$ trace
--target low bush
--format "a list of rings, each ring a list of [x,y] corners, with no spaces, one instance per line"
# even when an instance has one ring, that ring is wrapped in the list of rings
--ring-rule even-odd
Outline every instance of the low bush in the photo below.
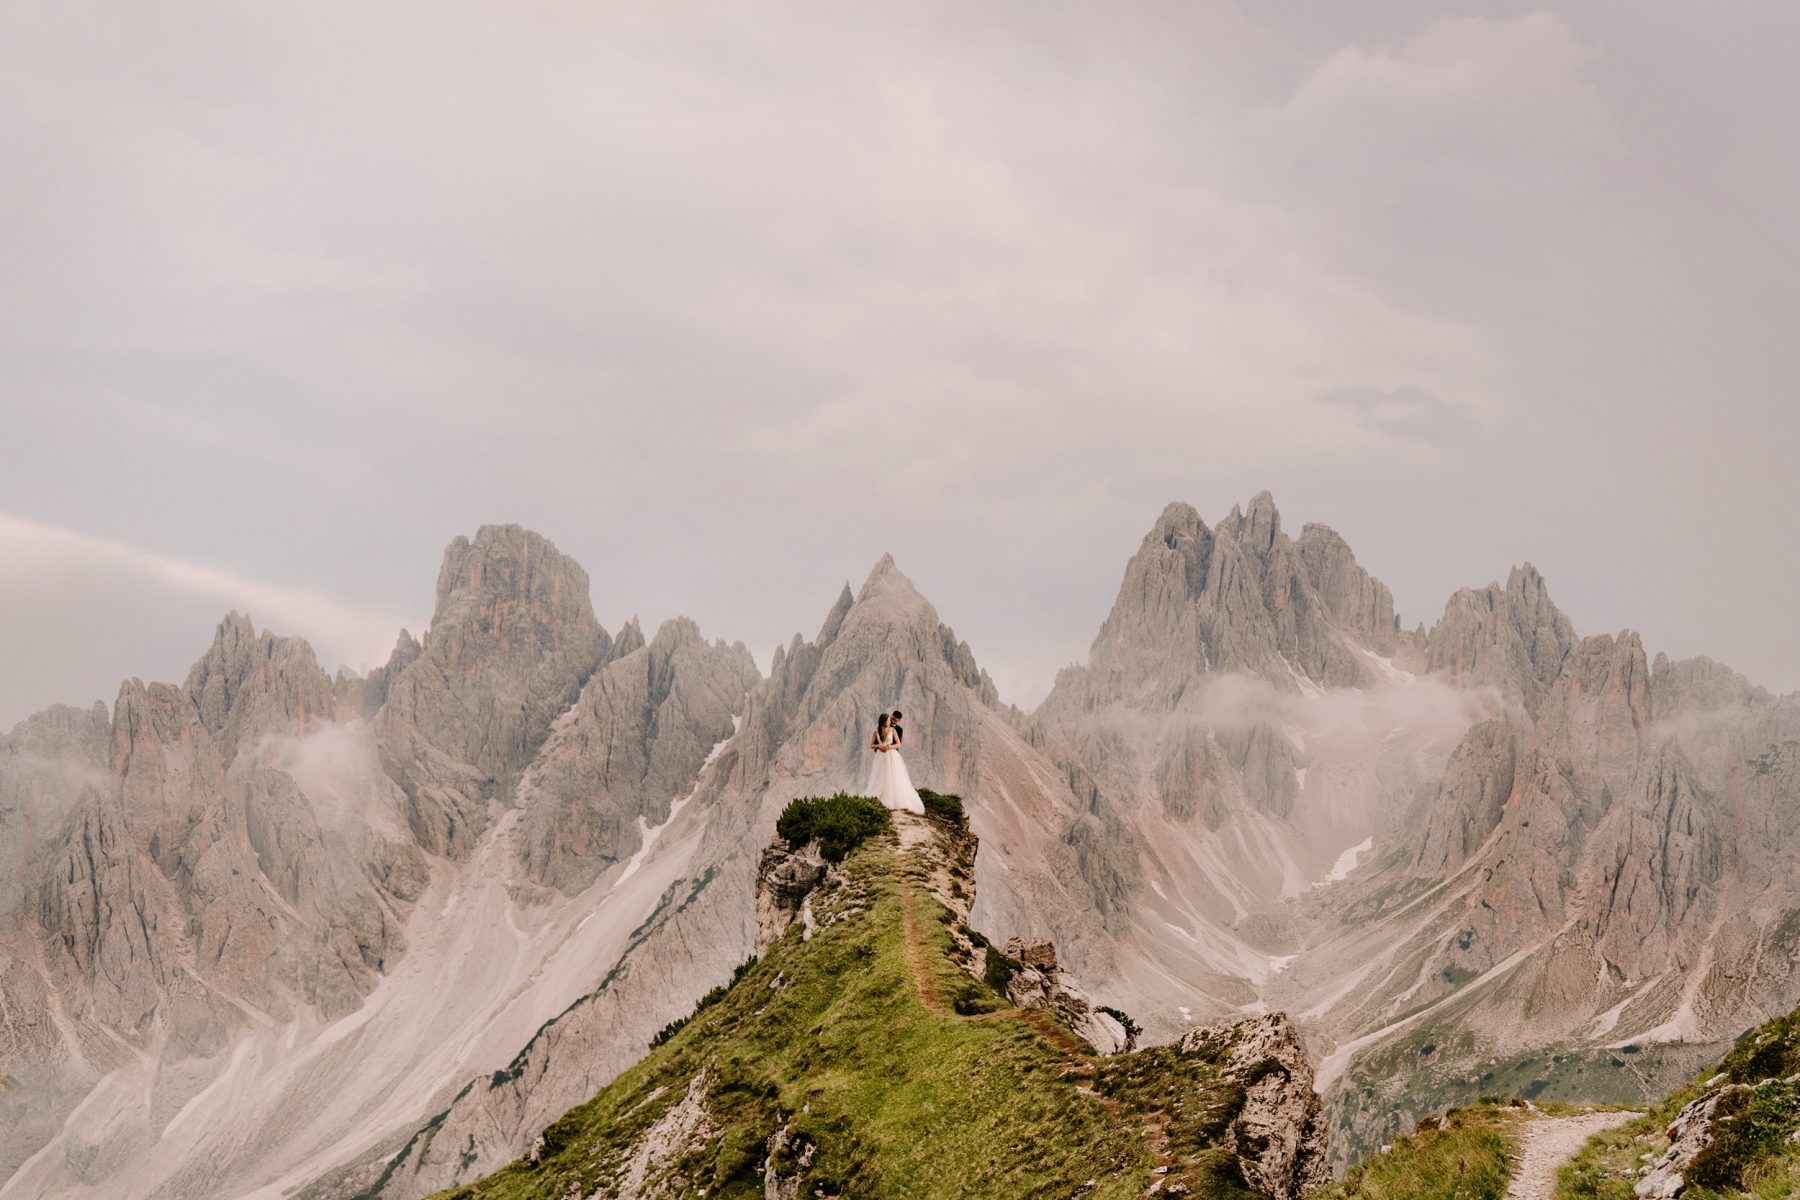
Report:
[[[1128,1037],[1134,1040],[1141,1035],[1142,1029],[1134,1019],[1121,1009],[1105,1005],[1099,1005],[1096,1010],[1110,1016],[1118,1022],[1125,1031]]]
[[[994,991],[1003,997],[1007,995],[1007,987],[1014,974],[1021,969],[1021,964],[990,944],[987,951],[984,967],[984,980]]]
[[[1746,1172],[1757,1164],[1780,1156],[1800,1127],[1800,1083],[1772,1082],[1752,1089],[1726,1092],[1713,1111],[1713,1139],[1702,1149],[1685,1174],[1689,1185],[1726,1192],[1747,1187]]]
[[[817,840],[822,855],[827,861],[840,862],[853,850],[869,838],[891,828],[891,819],[886,808],[876,798],[838,793],[829,797],[804,797],[793,800],[784,809],[777,822],[777,834],[796,848]]]
[[[924,806],[927,817],[960,832],[967,830],[967,816],[961,797],[949,794],[943,794],[921,787],[917,792]]]

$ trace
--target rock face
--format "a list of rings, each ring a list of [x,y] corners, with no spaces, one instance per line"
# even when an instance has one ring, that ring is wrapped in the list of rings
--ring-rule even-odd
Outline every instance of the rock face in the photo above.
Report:
[[[634,948],[684,911],[703,882],[681,877],[694,832],[676,835],[656,861],[643,861],[759,680],[745,650],[703,641],[690,621],[671,621],[648,647],[633,624],[614,643],[593,619],[586,574],[542,538],[514,527],[489,527],[450,546],[439,582],[437,613],[423,643],[402,632],[390,663],[367,678],[326,676],[303,641],[258,632],[242,614],[229,614],[182,687],[127,681],[112,709],[49,709],[0,740],[0,978],[5,987],[0,1144],[0,1194],[52,1194],[82,1179],[118,1195],[184,1197],[245,1192],[314,1161],[347,1160],[440,1108],[482,1063],[505,1065],[548,1019],[575,1002],[600,1012]],[[651,964],[636,971],[637,986],[667,995],[641,1009],[646,1022],[687,1002],[685,984]]]
[[[1494,583],[1481,590],[1463,589],[1454,594],[1428,637],[1427,665],[1431,671],[1462,687],[1492,686],[1508,697],[1516,697],[1533,712],[1544,690],[1554,682],[1577,639],[1568,620],[1550,600],[1544,579],[1530,563],[1512,569],[1504,588]]]
[[[1295,1200],[1329,1180],[1327,1142],[1320,1099],[1314,1089],[1314,1073],[1294,1027],[1286,1015],[1277,1013],[1185,1034],[1179,1044],[1181,1053],[1219,1061],[1227,1075],[1245,1089],[1246,1101],[1228,1131],[1229,1144],[1240,1157],[1246,1181],[1277,1200]]]
[[[483,526],[473,541],[458,537],[446,551],[437,586],[437,602],[430,630],[416,656],[403,640],[395,656],[412,658],[403,668],[390,664],[384,704],[375,721],[386,767],[407,795],[407,819],[418,843],[434,853],[465,857],[490,820],[489,802],[508,793],[550,733],[551,723],[571,706],[586,681],[608,656],[612,641],[593,616],[587,574],[543,537],[514,526]]]
[[[1634,1185],[1634,1194],[1646,1200],[1671,1200],[1681,1194],[1685,1187],[1684,1173],[1694,1161],[1714,1140],[1713,1115],[1726,1093],[1726,1089],[1716,1089],[1706,1093],[1683,1108],[1667,1130],[1671,1145],[1664,1155],[1652,1164],[1647,1174]],[[1745,1085],[1726,1085],[1732,1089],[1740,1089]]]
[[[805,923],[806,902],[809,895],[827,876],[827,864],[818,852],[817,842],[793,849],[779,838],[763,851],[758,867],[756,885],[757,936],[755,950],[759,954],[797,922]]]
[[[524,835],[527,867],[532,876],[569,893],[590,885],[608,867],[641,847],[646,829],[665,823],[673,805],[686,797],[709,755],[731,737],[759,675],[744,645],[707,644],[692,621],[682,618],[667,622],[647,646],[632,623],[614,649],[633,644],[589,679],[573,706],[559,718],[521,787],[521,803],[527,810]]]
[[[1015,937],[1005,943],[1001,953],[1020,964],[1019,968],[1008,974],[1005,992],[1013,1004],[1024,1010],[1045,1009],[1054,1012],[1071,1030],[1102,1054],[1113,1054],[1132,1050],[1136,1038],[1116,1016],[1099,1010],[1070,974],[1058,966],[1054,944],[1047,940],[1028,941]]]

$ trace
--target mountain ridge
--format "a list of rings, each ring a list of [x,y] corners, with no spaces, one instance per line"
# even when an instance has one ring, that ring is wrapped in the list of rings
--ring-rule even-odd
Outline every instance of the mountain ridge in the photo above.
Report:
[[[1482,1071],[1543,1070],[1549,1087],[1651,1095],[1746,1018],[1800,999],[1781,950],[1800,932],[1793,894],[1800,697],[1774,695],[1708,659],[1647,661],[1635,634],[1578,638],[1533,567],[1453,596],[1432,628],[1401,629],[1388,592],[1325,525],[1289,538],[1266,492],[1210,528],[1185,504],[1165,508],[1134,556],[1087,665],[1066,670],[1035,713],[1017,711],[889,555],[829,606],[815,636],[778,647],[764,678],[742,647],[707,641],[681,617],[646,638],[634,619],[611,636],[594,619],[587,574],[535,534],[491,525],[446,550],[433,625],[366,677],[326,676],[307,647],[229,613],[183,686],[127,681],[114,707],[45,709],[0,741],[0,976],[9,997],[0,1160],[14,1176],[0,1197],[43,1187],[84,1196],[129,1177],[142,1195],[183,1196],[277,1177],[321,1197],[341,1186],[408,1198],[507,1162],[540,1128],[640,1056],[645,1039],[753,948],[755,856],[789,798],[861,785],[863,735],[876,710],[905,708],[915,780],[965,795],[983,847],[974,920],[998,936],[1054,940],[1068,968],[1161,1041],[1229,1013],[1292,1010],[1321,1059],[1339,1154],[1377,1143],[1417,1115],[1481,1088]],[[233,1129],[244,1113],[309,1112],[291,1141],[204,1166],[207,1120]],[[432,1120],[445,1157],[389,1170]],[[277,1096],[250,1096],[242,1062],[265,1062]],[[369,1094],[323,1097],[311,1081],[328,1070]],[[453,1003],[430,992],[433,963],[460,980]],[[416,1094],[405,1100],[371,1082],[381,1063]],[[489,955],[494,970],[465,979],[451,965]],[[345,1154],[326,1150],[329,1129],[356,1130]],[[380,1030],[389,1047],[353,1057]]]

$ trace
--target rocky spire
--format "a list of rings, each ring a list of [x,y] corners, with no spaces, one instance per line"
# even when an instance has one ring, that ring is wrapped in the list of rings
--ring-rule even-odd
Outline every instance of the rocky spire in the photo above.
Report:
[[[463,854],[487,821],[487,800],[506,795],[549,734],[552,721],[573,703],[584,682],[608,656],[612,641],[593,616],[587,574],[547,539],[515,525],[481,527],[473,541],[459,536],[447,549],[439,576],[437,607],[419,656],[391,680],[379,723],[384,759],[409,798],[409,819],[422,846],[442,853]]]
[[[1327,525],[1308,523],[1295,544],[1310,583],[1334,619],[1355,633],[1372,649],[1391,655],[1396,642],[1396,617],[1392,595],[1388,588],[1359,565],[1345,540]]]
[[[258,636],[249,617],[232,610],[218,625],[212,646],[191,670],[184,688],[203,726],[214,736],[228,765],[241,747],[265,733],[298,731],[317,721],[330,720],[334,713],[333,683],[319,665],[309,644],[300,637],[277,637],[266,631]]]
[[[1549,598],[1547,586],[1535,567],[1529,563],[1513,568],[1504,587],[1494,582],[1482,589],[1461,589],[1450,598],[1443,616],[1427,636],[1427,667],[1462,687],[1493,686],[1535,713],[1546,689],[1556,678],[1577,640],[1571,624]]]

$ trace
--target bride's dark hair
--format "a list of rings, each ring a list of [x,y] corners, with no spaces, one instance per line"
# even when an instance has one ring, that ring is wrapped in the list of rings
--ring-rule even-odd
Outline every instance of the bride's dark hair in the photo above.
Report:
[[[877,731],[887,728],[890,723],[890,718],[888,713],[884,712],[879,715],[877,726]]]

